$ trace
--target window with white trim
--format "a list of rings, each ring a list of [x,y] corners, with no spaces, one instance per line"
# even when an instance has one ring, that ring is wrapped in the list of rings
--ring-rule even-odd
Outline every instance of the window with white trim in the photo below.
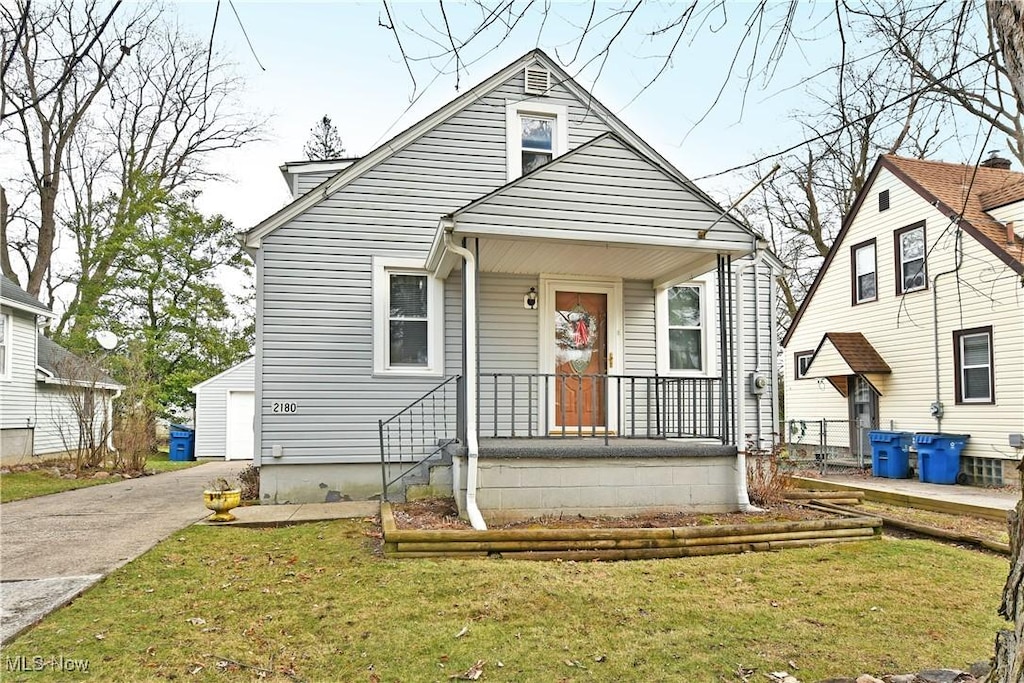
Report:
[[[925,229],[924,222],[895,231],[897,266],[897,294],[902,294],[926,288],[925,255],[926,251],[925,242]]]
[[[853,291],[853,305],[876,300],[877,298],[876,249],[875,239],[868,242],[851,247],[853,280],[852,285]]]
[[[0,314],[0,378],[9,380],[11,371],[11,361],[12,333],[11,316],[4,314]]]
[[[701,278],[696,281],[684,283],[659,290],[656,295],[657,341],[657,362],[659,374],[672,375],[707,375],[713,372],[713,344],[710,340],[710,332],[713,328],[711,313],[712,307],[709,303],[713,290],[712,279]]]
[[[545,164],[566,151],[567,135],[567,107],[560,105],[555,105],[542,102],[526,101],[508,104],[506,108],[507,148],[507,161],[508,179],[512,180],[528,173]]]
[[[389,375],[422,375],[439,376],[443,371],[443,282],[432,277],[422,269],[422,261],[410,259],[391,259],[375,258],[373,262],[374,362],[374,373]]]
[[[994,384],[992,340],[992,329],[990,326],[953,332],[954,346],[956,403],[994,403]]]

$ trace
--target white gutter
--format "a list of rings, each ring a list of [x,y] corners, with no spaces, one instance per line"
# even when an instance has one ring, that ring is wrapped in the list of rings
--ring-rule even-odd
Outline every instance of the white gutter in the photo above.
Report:
[[[738,360],[734,379],[737,389],[737,399],[736,442],[738,447],[737,458],[736,502],[741,512],[757,512],[763,510],[750,503],[747,482],[746,446],[743,440],[746,430],[745,404],[746,390],[743,381],[744,368],[743,363],[745,348],[743,330],[744,323],[743,294],[743,275],[749,267],[758,267],[762,260],[764,252],[763,245],[758,241],[752,260],[741,265],[734,274],[736,285],[737,313],[735,318]],[[759,328],[755,334],[761,334]],[[755,307],[760,303],[755,301]],[[760,439],[760,433],[755,437]]]
[[[476,497],[477,489],[479,445],[477,429],[478,415],[477,338],[477,308],[476,295],[477,265],[475,255],[469,250],[455,244],[452,239],[453,220],[447,217],[444,221],[444,243],[446,248],[464,259],[466,266],[464,270],[464,296],[465,372],[466,402],[467,464],[466,511],[473,529],[486,530],[486,524],[478,507]],[[457,496],[461,472],[456,464],[458,458],[453,458],[453,480]]]

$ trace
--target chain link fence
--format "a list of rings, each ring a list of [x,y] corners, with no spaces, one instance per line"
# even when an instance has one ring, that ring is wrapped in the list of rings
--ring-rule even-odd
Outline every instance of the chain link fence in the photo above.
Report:
[[[812,472],[819,475],[860,473],[871,468],[871,449],[866,430],[852,429],[851,420],[819,419],[790,419],[783,423],[780,430],[783,452],[782,461],[790,472]]]

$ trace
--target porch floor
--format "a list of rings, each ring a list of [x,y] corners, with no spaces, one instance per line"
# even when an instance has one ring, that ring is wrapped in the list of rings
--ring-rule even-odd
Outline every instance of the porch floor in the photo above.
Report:
[[[706,439],[654,439],[610,438],[606,446],[604,437],[550,437],[546,438],[481,438],[479,442],[479,457],[484,458],[549,458],[554,459],[577,458],[615,458],[728,457],[737,455],[737,446],[721,444],[718,440]]]

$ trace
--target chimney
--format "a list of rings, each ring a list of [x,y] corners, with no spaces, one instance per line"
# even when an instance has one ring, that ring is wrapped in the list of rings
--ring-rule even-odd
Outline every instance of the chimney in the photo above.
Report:
[[[1011,164],[1011,160],[998,156],[999,150],[993,150],[989,152],[990,156],[981,162],[981,166],[988,168],[991,168],[1003,170],[1010,170]]]

